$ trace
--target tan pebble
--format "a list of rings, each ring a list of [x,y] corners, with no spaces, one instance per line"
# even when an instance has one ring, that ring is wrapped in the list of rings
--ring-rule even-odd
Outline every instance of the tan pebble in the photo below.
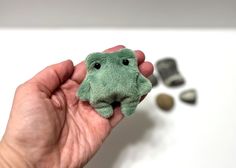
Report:
[[[174,105],[174,101],[173,97],[167,94],[163,93],[161,94],[159,94],[156,98],[156,104],[162,109],[166,111],[168,111],[172,109]]]

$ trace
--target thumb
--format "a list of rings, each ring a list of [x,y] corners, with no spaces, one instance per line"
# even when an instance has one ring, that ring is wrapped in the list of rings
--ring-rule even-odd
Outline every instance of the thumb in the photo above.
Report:
[[[30,81],[31,82],[37,85],[41,90],[50,95],[62,84],[71,76],[74,70],[74,68],[73,64],[71,60],[67,60],[57,64],[52,65],[47,67],[43,70],[34,76]]]

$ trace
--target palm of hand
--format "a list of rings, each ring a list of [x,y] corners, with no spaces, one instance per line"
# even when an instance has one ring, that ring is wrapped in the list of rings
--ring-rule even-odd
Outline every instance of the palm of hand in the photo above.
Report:
[[[3,139],[7,143],[9,147],[13,149],[30,164],[38,165],[36,167],[81,167],[86,164],[88,160],[92,157],[99,148],[112,129],[123,117],[118,108],[115,109],[114,114],[110,119],[105,119],[99,116],[88,103],[79,101],[75,96],[76,91],[81,83],[86,72],[81,68],[85,68],[83,63],[72,69],[71,70],[72,64],[68,62],[63,65],[55,65],[60,69],[71,71],[70,73],[66,73],[59,75],[59,73],[54,70],[50,70],[50,67],[46,69],[51,78],[44,78],[41,71],[36,77],[22,85],[17,91],[15,96],[10,119],[8,123],[7,129]],[[50,81],[58,83],[54,86],[51,86]],[[153,67],[148,67],[150,75]]]
[[[109,133],[112,127],[112,119],[108,120],[99,116],[88,103],[79,101],[75,96],[76,91],[79,87],[79,83],[71,79],[69,79],[58,89],[50,96],[46,92],[33,84],[34,83],[29,82],[19,87],[14,100],[18,102],[16,106],[13,106],[13,111],[10,124],[9,123],[5,138],[12,137],[18,146],[17,148],[23,147],[27,149],[23,155],[26,155],[30,163],[36,163],[43,167],[76,167],[84,165],[100,146],[105,138]],[[18,129],[11,130],[16,127]],[[121,119],[121,114],[119,114]]]

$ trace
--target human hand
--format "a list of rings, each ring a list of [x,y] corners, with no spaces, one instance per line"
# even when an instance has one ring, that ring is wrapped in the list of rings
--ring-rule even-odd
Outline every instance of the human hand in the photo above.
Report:
[[[76,96],[76,91],[85,77],[86,73],[85,63],[83,62],[74,67],[72,61],[66,61],[61,63],[50,66],[46,68],[31,79],[18,87],[16,91],[10,116],[6,130],[0,144],[0,163],[6,167],[28,167],[59,168],[70,167],[68,168],[83,167],[89,161],[99,148],[112,129],[122,120],[123,116],[119,107],[115,107],[113,116],[108,119],[102,117],[90,106],[88,102],[81,102]],[[140,72],[147,77],[153,73],[153,64],[144,61],[144,54],[140,51],[136,51]],[[117,46],[104,51],[105,52],[113,52],[125,47],[123,46]]]

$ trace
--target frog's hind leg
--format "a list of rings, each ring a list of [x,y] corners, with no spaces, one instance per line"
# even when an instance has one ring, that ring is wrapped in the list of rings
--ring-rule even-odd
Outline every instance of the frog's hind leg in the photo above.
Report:
[[[121,111],[125,116],[129,116],[134,113],[137,106],[139,102],[139,100],[137,97],[136,99],[132,98],[128,98],[124,99],[121,103]]]
[[[107,118],[111,117],[113,113],[113,110],[112,105],[109,104],[105,102],[100,102],[95,105],[93,105],[95,109],[102,117]]]

